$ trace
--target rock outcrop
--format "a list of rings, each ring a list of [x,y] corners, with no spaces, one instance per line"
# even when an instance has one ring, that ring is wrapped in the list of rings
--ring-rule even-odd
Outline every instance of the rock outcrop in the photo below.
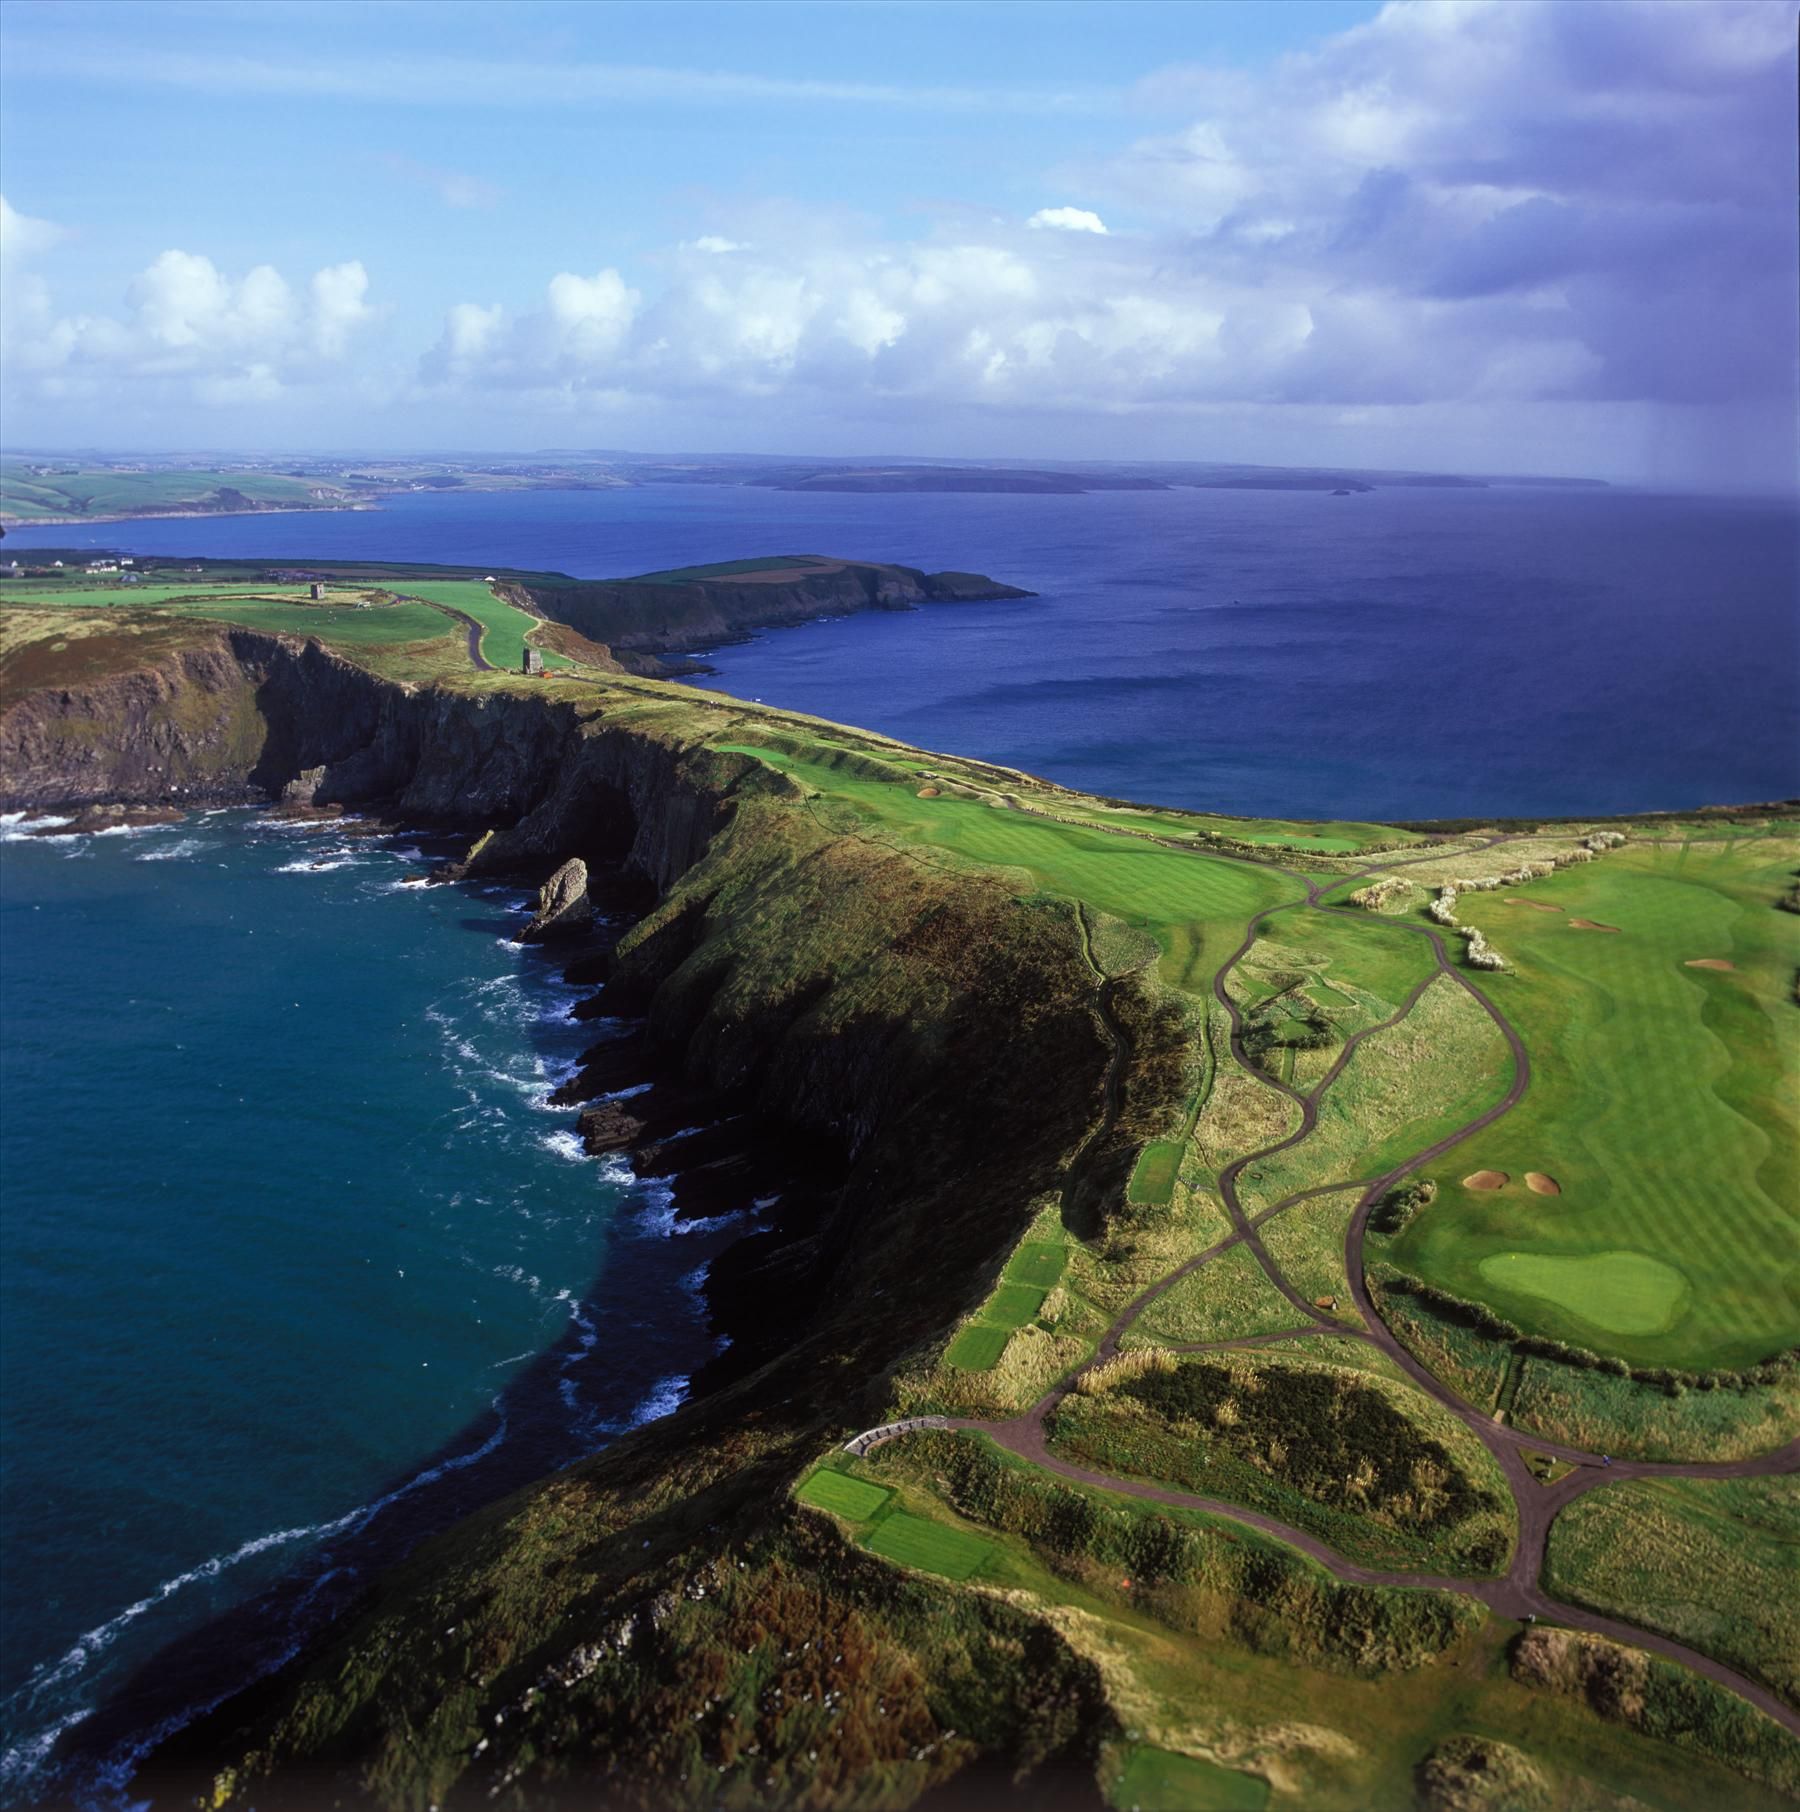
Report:
[[[517,941],[527,942],[574,935],[587,931],[591,926],[594,914],[588,891],[588,871],[586,863],[579,857],[571,857],[558,868],[539,890],[536,910],[531,920],[518,934]]]

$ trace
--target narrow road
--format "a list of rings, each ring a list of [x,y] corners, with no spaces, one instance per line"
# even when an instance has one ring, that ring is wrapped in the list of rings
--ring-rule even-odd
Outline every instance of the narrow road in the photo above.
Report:
[[[451,618],[466,628],[468,656],[473,667],[480,671],[500,671],[481,653],[481,643],[484,633],[483,625],[467,613],[429,599],[406,594],[396,594],[400,601],[421,604]]]
[[[1353,1034],[1323,1078],[1306,1093],[1258,1069],[1242,1045],[1243,1015],[1227,986],[1228,976],[1254,946],[1267,918],[1299,907],[1360,919],[1360,909],[1325,904],[1322,895],[1399,867],[1446,860],[1442,849],[1321,881],[1291,868],[1118,827],[1087,827],[1155,842],[1200,857],[1277,869],[1303,884],[1304,898],[1257,911],[1240,945],[1214,975],[1212,993],[1229,1015],[1231,1051],[1245,1072],[1299,1105],[1302,1123],[1293,1133],[1226,1166],[1217,1179],[1234,1230],[1141,1292],[1115,1317],[1087,1362],[1011,1420],[958,1419],[947,1426],[984,1433],[1006,1449],[1055,1475],[1124,1495],[1203,1511],[1259,1530],[1301,1551],[1347,1583],[1443,1590],[1474,1596],[1499,1615],[1519,1620],[1540,1618],[1662,1655],[1727,1689],[1800,1736],[1800,1711],[1739,1672],[1669,1637],[1550,1598],[1540,1583],[1551,1524],[1568,1502],[1600,1485],[1642,1478],[1744,1479],[1800,1472],[1800,1440],[1747,1460],[1714,1463],[1617,1460],[1519,1431],[1468,1404],[1416,1359],[1380,1317],[1368,1288],[1362,1262],[1367,1223],[1374,1208],[1396,1184],[1511,1111],[1530,1086],[1530,1059],[1517,1029],[1450,956],[1442,935],[1432,926],[1389,920],[1385,923],[1429,941],[1435,958],[1433,970],[1389,1019]],[[1307,1533],[1244,1507],[1076,1466],[1049,1451],[1047,1425],[1079,1377],[1115,1356],[1125,1330],[1165,1291],[1239,1242],[1248,1244],[1272,1282],[1306,1319],[1307,1325],[1245,1340],[1194,1344],[1175,1351],[1269,1344],[1318,1332],[1366,1339],[1394,1361],[1421,1390],[1460,1420],[1492,1454],[1513,1496],[1518,1528],[1509,1569],[1499,1578],[1467,1579],[1363,1568]],[[1303,1141],[1316,1127],[1319,1104],[1364,1038],[1402,1022],[1438,976],[1447,976],[1469,994],[1500,1032],[1512,1058],[1513,1078],[1501,1099],[1370,1183],[1350,1180],[1297,1193],[1248,1218],[1235,1187],[1247,1166]],[[1346,1232],[1345,1267],[1362,1329],[1347,1329],[1305,1300],[1274,1262],[1258,1234],[1257,1225],[1305,1199],[1359,1185],[1363,1190]],[[1568,1462],[1575,1470],[1546,1486],[1526,1464],[1526,1450]],[[1122,1050],[1116,1044],[1107,1087],[1109,1125]],[[1006,803],[1025,814],[1065,822],[1009,798]],[[1509,834],[1480,845],[1484,852],[1521,839]]]

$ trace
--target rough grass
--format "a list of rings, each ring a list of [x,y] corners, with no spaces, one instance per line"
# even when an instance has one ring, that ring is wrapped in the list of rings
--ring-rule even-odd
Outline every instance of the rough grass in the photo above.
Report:
[[[1519,1429],[1589,1450],[1642,1459],[1723,1461],[1745,1458],[1777,1448],[1800,1435],[1800,1381],[1792,1373],[1774,1386],[1746,1389],[1686,1390],[1676,1397],[1648,1384],[1529,1356],[1519,1361],[1508,1419]]]
[[[1346,1231],[1362,1192],[1352,1187],[1294,1205],[1262,1225],[1259,1231],[1267,1252],[1289,1282],[1309,1301],[1330,1296],[1348,1319],[1354,1319],[1345,1260]]]
[[[1486,1301],[1524,1328],[1648,1364],[1700,1368],[1751,1363],[1800,1339],[1800,1223],[1791,1179],[1800,1171],[1800,1013],[1793,1004],[1793,977],[1800,964],[1800,917],[1769,909],[1792,859],[1793,842],[1775,838],[1683,845],[1635,845],[1533,885],[1529,897],[1558,905],[1557,915],[1507,907],[1498,894],[1465,895],[1458,909],[1505,950],[1515,969],[1492,986],[1531,1054],[1532,1086],[1517,1108],[1426,1173],[1441,1183],[1440,1201],[1396,1242],[1396,1260],[1457,1294]],[[1574,1297],[1512,1289],[1483,1262],[1501,1252],[1581,1259],[1612,1252],[1637,1253],[1679,1274],[1688,1285],[1672,1321],[1651,1326],[1613,1327]],[[1563,1193],[1535,1198],[1516,1186],[1488,1197],[1460,1190],[1460,1177],[1480,1168],[1554,1175]],[[1620,925],[1618,936],[1569,930],[1571,916]],[[1699,955],[1733,961],[1735,973],[1709,973],[1684,967]]]
[[[1173,1284],[1152,1301],[1127,1330],[1128,1343],[1186,1344],[1231,1340],[1292,1327],[1303,1317],[1273,1284],[1249,1245],[1239,1242]]]
[[[1512,1503],[1493,1459],[1460,1422],[1415,1390],[1331,1364],[1228,1351],[1128,1377],[1107,1393],[1065,1397],[1049,1431],[1057,1453],[1116,1476],[1147,1479],[1261,1510],[1321,1538],[1352,1559],[1379,1566],[1421,1566],[1486,1575],[1500,1570],[1511,1547]]]
[[[1266,1208],[1296,1192],[1334,1182],[1372,1178],[1479,1112],[1503,1093],[1511,1078],[1511,1058],[1501,1034],[1479,1005],[1455,979],[1441,975],[1428,986],[1406,1019],[1362,1041],[1320,1104],[1316,1128],[1304,1141],[1248,1166],[1239,1180],[1240,1198],[1248,1210]]]
[[[1800,1703],[1800,1480],[1789,1476],[1746,1480],[1642,1479],[1592,1490],[1565,1508],[1553,1524],[1547,1553],[1546,1586],[1559,1598],[1657,1630],[1754,1677],[1791,1702]]]

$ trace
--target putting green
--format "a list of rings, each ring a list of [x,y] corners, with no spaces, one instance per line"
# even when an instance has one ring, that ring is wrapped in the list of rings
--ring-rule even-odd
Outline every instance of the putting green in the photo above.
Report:
[[[1639,1335],[1661,1333],[1673,1326],[1688,1290],[1681,1272],[1641,1252],[1617,1250],[1582,1257],[1560,1256],[1531,1252],[1502,1252],[1480,1260],[1480,1274],[1493,1285],[1549,1301],[1608,1333]]]

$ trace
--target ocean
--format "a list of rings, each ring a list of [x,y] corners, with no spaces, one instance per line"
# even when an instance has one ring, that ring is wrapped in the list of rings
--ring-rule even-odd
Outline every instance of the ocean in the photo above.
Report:
[[[168,1644],[299,1570],[234,1665],[277,1658],[291,1638],[418,1534],[675,1406],[712,1348],[697,1287],[725,1232],[676,1228],[666,1188],[583,1154],[570,1111],[546,1099],[608,1024],[575,1021],[553,957],[510,942],[528,896],[497,886],[422,887],[416,846],[230,810],[138,832],[40,838],[9,822],[0,865],[0,1097],[4,1102],[4,1249],[0,1272],[0,1506],[7,1556],[0,1582],[0,1793],[29,1801],[55,1733],[86,1718]],[[160,1661],[142,1708],[149,1723],[218,1688],[219,1655]]]
[[[0,868],[4,1216],[0,1221],[0,1495],[8,1557],[0,1600],[0,1794],[30,1800],[54,1738],[108,1704],[141,1707],[140,1729],[217,1681],[218,1660],[167,1648],[266,1593],[244,1666],[266,1662],[418,1532],[670,1409],[711,1351],[696,1284],[730,1229],[676,1234],[664,1191],[581,1156],[568,1114],[545,1099],[598,1029],[572,1023],[554,962],[508,941],[524,896],[498,888],[407,886],[422,860],[413,845],[227,812],[136,833],[44,840],[8,825]],[[824,621],[714,651],[720,687],[1125,798],[1231,812],[1380,819],[1631,811],[1800,794],[1800,627],[1792,504],[1550,489],[1112,493],[1082,497],[810,495],[669,484],[615,492],[405,496],[374,512],[62,526],[8,534],[7,551],[47,545],[287,559],[379,558],[513,564],[597,577],[755,554],[813,551],[986,572],[1039,597]]]
[[[18,531],[6,545],[114,546],[143,553],[496,562],[602,577],[767,553],[825,553],[982,572],[1041,594],[1028,602],[944,606],[821,622],[715,652],[719,686],[752,697],[868,727],[929,747],[1003,762],[1111,796],[1232,813],[1392,819],[1610,813],[1787,797],[1800,791],[1800,513],[1794,502],[1544,487],[1398,488],[1363,494],[1180,490],[1074,496],[814,494],[667,484],[614,491],[405,495],[377,511],[149,522]]]

